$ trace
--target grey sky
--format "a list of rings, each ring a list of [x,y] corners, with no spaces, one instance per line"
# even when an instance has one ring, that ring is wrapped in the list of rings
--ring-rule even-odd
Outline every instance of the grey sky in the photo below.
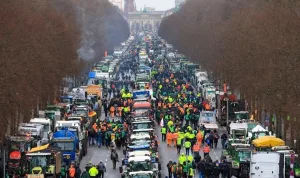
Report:
[[[141,10],[139,9],[144,8],[145,4],[148,7],[152,7],[156,9],[157,10],[167,10],[175,7],[175,0],[135,0],[136,4],[136,6],[137,10]]]

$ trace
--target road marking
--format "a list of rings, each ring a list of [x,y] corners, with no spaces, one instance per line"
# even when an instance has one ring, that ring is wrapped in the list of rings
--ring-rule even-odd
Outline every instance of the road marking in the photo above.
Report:
[[[214,149],[212,149],[213,153],[215,156],[218,161],[219,159],[219,158],[215,152]]]

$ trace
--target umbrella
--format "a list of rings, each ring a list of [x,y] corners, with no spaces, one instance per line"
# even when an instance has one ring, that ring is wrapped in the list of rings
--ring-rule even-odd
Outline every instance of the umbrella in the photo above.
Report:
[[[285,144],[285,143],[282,139],[271,136],[266,136],[253,140],[253,142],[252,142],[255,147],[269,147],[280,146],[284,146]]]

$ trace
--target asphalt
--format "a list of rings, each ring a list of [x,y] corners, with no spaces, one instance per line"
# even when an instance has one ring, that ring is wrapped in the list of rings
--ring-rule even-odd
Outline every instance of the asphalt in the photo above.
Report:
[[[159,151],[160,159],[162,166],[162,177],[168,176],[168,174],[167,165],[170,160],[178,163],[178,159],[179,155],[177,155],[177,151],[175,147],[168,147],[166,143],[167,142],[161,142],[161,128],[160,126],[156,126],[156,132],[158,135],[160,143],[159,146]],[[220,160],[222,152],[222,148],[220,138],[216,149],[211,149],[210,155],[213,161],[218,160]],[[224,127],[220,127],[219,125],[219,129],[218,131],[219,135],[220,135],[226,131]],[[183,147],[180,152],[185,154],[185,150]],[[204,152],[200,151],[200,154],[203,159],[203,153]]]
[[[117,154],[118,152],[120,162],[118,162],[115,171],[113,168],[112,162],[110,159],[110,150],[104,146],[103,145],[100,149],[95,145],[89,146],[88,153],[85,157],[84,156],[80,164],[80,167],[83,172],[85,170],[85,166],[90,162],[95,165],[99,164],[100,160],[101,161],[105,164],[107,170],[105,174],[105,177],[109,176],[114,178],[121,177],[121,176],[118,169],[121,165],[121,161],[123,157],[124,157],[121,149],[117,149]],[[168,171],[166,166],[169,161],[171,160],[177,162],[178,162],[178,157],[177,152],[175,147],[167,147],[166,142],[161,142],[161,128],[158,124],[156,127],[156,133],[158,137],[160,142],[159,147],[159,152],[160,160],[162,167],[162,177],[168,176]],[[211,149],[210,155],[213,161],[218,160],[220,160],[222,152],[221,142],[219,138],[219,142],[218,145],[216,149]],[[227,130],[223,127],[219,126],[219,131],[218,129],[219,136]],[[104,119],[104,112],[100,112],[102,113],[100,117],[100,119]],[[185,149],[181,149],[181,153],[185,153]],[[202,158],[203,157],[203,153],[202,150],[200,154]]]

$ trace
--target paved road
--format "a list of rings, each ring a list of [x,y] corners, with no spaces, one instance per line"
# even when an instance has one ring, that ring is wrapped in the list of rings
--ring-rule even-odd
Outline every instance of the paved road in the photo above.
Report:
[[[85,170],[85,167],[90,161],[93,162],[91,163],[96,165],[101,161],[106,165],[107,173],[106,171],[105,176],[109,176],[114,178],[121,177],[118,169],[121,164],[121,161],[124,156],[123,157],[123,152],[120,148],[119,151],[117,148],[117,152],[119,156],[119,163],[117,163],[117,169],[113,170],[113,166],[111,161],[110,158],[110,150],[104,146],[104,147],[99,148],[95,145],[91,145],[88,149],[88,154],[84,157],[83,158],[80,165],[82,172]],[[102,109],[102,110],[100,118],[102,121],[105,118],[103,108]],[[111,98],[112,96],[108,97]],[[122,78],[121,75],[120,78]]]
[[[171,159],[174,163],[174,161],[178,163],[178,158],[177,151],[175,147],[167,147],[167,146],[166,142],[161,142],[160,141],[159,149],[159,153],[161,161],[162,167],[162,177],[168,176],[168,173],[166,165]],[[221,160],[220,159],[222,152],[221,141],[219,140],[218,146],[216,149],[212,149],[210,153],[210,155],[213,161],[217,160]],[[157,133],[160,140],[161,141],[161,128],[162,127],[158,126],[156,128],[156,133]],[[219,135],[220,135],[225,132],[225,129],[223,127],[219,127],[219,132],[218,130]],[[181,149],[181,153],[184,153],[185,155],[185,149]],[[203,157],[203,152],[199,151],[201,152],[201,157]]]

